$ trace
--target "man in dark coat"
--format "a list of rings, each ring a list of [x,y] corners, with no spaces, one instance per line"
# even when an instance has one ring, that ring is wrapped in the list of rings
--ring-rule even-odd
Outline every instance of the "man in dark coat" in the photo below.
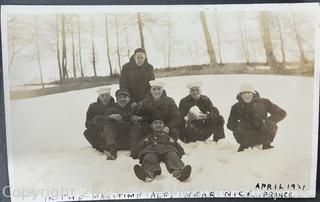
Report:
[[[238,102],[232,106],[230,114],[227,125],[228,128],[233,131],[233,134],[236,140],[240,145],[238,150],[239,152],[249,147],[262,144],[262,149],[269,149],[273,148],[272,143],[277,131],[277,123],[286,117],[286,112],[278,106],[272,103],[269,99],[261,98],[260,97],[258,92],[254,90],[253,86],[250,84],[243,84],[240,88],[240,92],[237,96]]]
[[[135,108],[133,108],[129,105],[130,97],[128,90],[119,89],[116,93],[117,104],[110,107],[105,113],[106,117],[107,117],[107,121],[104,127],[104,139],[106,151],[105,152],[108,160],[115,160],[117,157],[117,150],[132,150],[140,138],[140,122],[142,119],[142,117],[135,115]]]
[[[201,82],[193,82],[187,85],[190,94],[182,99],[181,100],[179,105],[179,109],[182,120],[181,123],[181,128],[180,139],[184,142],[189,143],[187,142],[203,141],[209,138],[213,133],[213,141],[218,142],[218,140],[224,138],[225,136],[223,125],[224,125],[224,118],[220,114],[217,108],[213,106],[210,98],[202,94],[201,89]]]
[[[146,98],[142,101],[142,105],[141,109],[139,113],[142,116],[145,123],[150,123],[150,119],[156,115],[159,115],[165,119],[166,126],[163,128],[164,132],[168,134],[175,140],[177,140],[179,136],[180,117],[178,108],[174,100],[170,97],[168,97],[164,89],[164,83],[158,80],[154,80],[149,82],[151,86],[150,91],[146,96]],[[150,126],[144,127],[142,134],[147,134],[152,131],[150,131]]]
[[[162,131],[165,126],[164,120],[161,116],[157,116],[151,119],[151,124],[152,132],[145,138],[140,141],[135,148],[133,153],[133,157],[135,158],[139,157],[139,162],[143,165],[135,165],[134,170],[137,177],[141,180],[147,182],[151,182],[156,176],[161,174],[161,168],[159,164],[162,160],[165,163],[168,170],[174,177],[181,181],[185,181],[190,176],[191,170],[191,166],[187,165],[186,167],[181,158],[184,153],[183,148],[171,137],[167,134]]]
[[[139,48],[134,51],[134,53],[131,57],[129,62],[123,65],[120,77],[120,89],[128,89],[131,97],[131,104],[136,105],[144,99],[146,94],[150,90],[150,86],[148,82],[155,79],[154,71],[152,65],[148,63],[146,56],[145,49]]]
[[[99,95],[96,102],[90,104],[86,114],[86,121],[85,123],[86,129],[83,134],[87,140],[91,145],[93,148],[101,152],[103,152],[105,148],[104,147],[103,129],[106,122],[106,118],[104,115],[107,110],[108,109],[115,103],[113,98],[110,94],[110,92],[111,88],[107,87],[102,87],[97,90],[98,95]]]

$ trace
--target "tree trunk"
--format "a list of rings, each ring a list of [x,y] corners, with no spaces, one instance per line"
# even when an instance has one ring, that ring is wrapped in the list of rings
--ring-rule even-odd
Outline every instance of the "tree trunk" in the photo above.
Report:
[[[144,36],[143,33],[143,24],[141,16],[141,13],[138,12],[137,15],[138,24],[140,37],[141,47],[142,48],[145,50]]]
[[[96,57],[95,52],[94,37],[94,29],[93,20],[92,18],[90,19],[91,23],[91,34],[92,50],[92,61],[94,73],[94,76],[97,77],[96,66]]]
[[[203,31],[205,37],[207,48],[207,50],[210,62],[210,66],[212,67],[216,67],[217,63],[214,49],[213,47],[211,38],[207,24],[206,17],[204,12],[200,12],[200,20],[202,25]]]
[[[110,49],[109,42],[108,27],[108,17],[106,13],[106,19],[105,17],[106,23],[106,34],[107,50],[107,56],[109,65],[109,69],[110,75],[111,76],[113,75],[113,71],[110,55]]]
[[[62,71],[63,79],[67,79],[69,78],[67,70],[67,55],[66,44],[66,40],[65,23],[65,17],[66,16],[62,15]]]
[[[249,59],[249,55],[247,45],[246,34],[246,30],[245,32],[242,26],[242,13],[240,13],[238,17],[238,23],[240,31],[240,37],[243,49],[243,54],[246,64],[249,64],[250,63]]]
[[[270,31],[268,21],[269,23],[269,17],[267,12],[266,11],[262,11],[260,14],[260,29],[263,42],[265,50],[266,56],[267,64],[271,66],[272,69],[276,70],[276,59],[274,55],[272,43]]]
[[[82,60],[81,47],[81,36],[80,23],[79,16],[77,16],[78,33],[78,41],[79,57],[79,61],[80,65],[81,75],[82,79],[84,77],[84,73]]]
[[[284,46],[284,44],[282,30],[281,23],[280,25],[280,20],[278,14],[276,14],[276,21],[278,29],[280,42],[280,46],[282,58],[282,64],[283,68],[286,62],[286,56]]]
[[[219,22],[218,17],[215,13],[215,26],[217,34],[218,51],[219,55],[219,64],[222,65],[223,63],[222,59],[221,46],[220,30],[219,24],[218,24]]]
[[[171,23],[169,17],[168,19],[168,68],[172,67],[171,66],[170,61],[171,63]]]
[[[116,40],[117,50],[116,48],[117,52],[117,56],[118,62],[119,71],[121,72],[121,64],[120,55],[119,40],[119,30],[118,25],[119,27],[118,23],[119,24],[118,20],[118,16],[116,14],[115,18],[116,32]]]
[[[126,38],[127,52],[127,56],[129,61],[130,59],[130,55],[129,40],[129,36],[128,29],[127,25],[125,26]]]
[[[40,52],[39,37],[38,25],[36,23],[36,38],[37,54],[37,60],[39,68],[40,77],[42,89],[43,87],[44,89],[43,76],[41,62]]]
[[[292,12],[292,16],[293,26],[295,34],[298,47],[300,55],[300,60],[301,64],[306,64],[308,62],[305,56],[301,40],[301,37],[299,33],[298,33],[296,21],[294,12],[293,14]]]
[[[61,65],[60,50],[59,34],[59,15],[57,15],[56,18],[56,50],[57,58],[59,73],[59,78],[61,82],[63,78],[62,74]]]
[[[73,68],[73,73],[75,75],[73,75],[75,79],[77,77],[76,70],[75,58],[75,54],[74,39],[74,31],[73,24],[73,20],[71,20],[71,29],[72,45],[72,52]]]

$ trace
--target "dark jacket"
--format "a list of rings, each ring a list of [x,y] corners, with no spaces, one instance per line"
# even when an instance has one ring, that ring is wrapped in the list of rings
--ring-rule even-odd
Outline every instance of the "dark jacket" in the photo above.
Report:
[[[170,136],[163,133],[156,132],[152,132],[143,139],[138,142],[131,154],[133,158],[139,158],[141,163],[142,162],[144,155],[148,153],[153,153],[164,154],[168,152],[173,152],[177,153],[179,157],[180,157],[185,154],[183,149],[180,144],[179,144],[175,141],[172,140]]]
[[[278,106],[272,103],[269,99],[261,98],[257,90],[254,96],[252,102],[248,103],[244,102],[239,93],[236,98],[237,98],[238,102],[232,106],[230,114],[227,125],[228,129],[232,130],[232,131],[236,129],[240,123],[244,124],[248,130],[249,129],[260,130],[264,124],[265,120],[272,121],[277,123],[286,117],[286,112]],[[270,116],[267,116],[269,112]]]
[[[141,109],[139,113],[148,124],[150,124],[153,117],[157,115],[162,117],[166,126],[169,127],[170,130],[175,128],[179,128],[180,121],[180,117],[178,108],[174,101],[170,96],[169,98],[164,90],[163,93],[159,100],[155,101],[154,101],[152,96],[150,92],[146,95],[146,98],[142,101],[142,105]]]
[[[107,105],[102,104],[99,98],[100,97],[98,97],[96,102],[90,104],[86,114],[86,120],[85,124],[86,128],[90,129],[95,128],[97,128],[97,125],[100,125],[103,124],[103,116],[108,109],[115,104],[113,97]],[[100,122],[99,120],[96,126],[96,124],[93,123],[93,118],[96,116],[100,116]]]
[[[131,107],[129,103],[127,106],[123,108],[119,106],[119,105],[115,103],[106,110],[105,115],[118,114],[119,114],[123,117],[123,121],[126,122],[130,122],[131,117],[136,113],[134,109],[134,108]]]
[[[150,87],[149,81],[155,79],[154,71],[152,65],[148,63],[147,59],[146,59],[144,64],[140,67],[136,65],[135,61],[133,56],[131,56],[130,61],[124,65],[123,65],[120,77],[120,88],[123,89],[128,89],[131,99],[132,102],[138,102],[144,99],[144,98]]]
[[[213,120],[220,116],[218,109],[215,107],[213,105],[209,97],[203,95],[202,94],[198,100],[193,99],[190,94],[182,99],[181,100],[179,104],[179,109],[181,117],[184,118],[188,113],[191,107],[195,106],[199,106],[198,107],[202,113],[207,114],[208,118],[208,120]]]

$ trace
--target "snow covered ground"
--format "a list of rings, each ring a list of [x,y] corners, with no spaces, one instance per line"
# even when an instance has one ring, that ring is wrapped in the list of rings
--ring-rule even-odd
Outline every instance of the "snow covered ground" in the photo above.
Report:
[[[12,133],[10,138],[13,143],[12,147],[13,157],[12,165],[14,169],[9,173],[15,189],[26,189],[30,188],[47,189],[61,188],[72,189],[78,194],[120,192],[165,192],[231,190],[253,190],[257,183],[265,183],[280,184],[294,183],[306,186],[306,190],[310,189],[311,178],[312,142],[312,130],[313,78],[303,77],[251,75],[202,75],[165,78],[161,78],[166,84],[167,94],[175,99],[177,105],[182,97],[189,93],[185,86],[187,82],[199,80],[203,82],[203,93],[209,96],[226,120],[228,119],[230,108],[236,101],[235,97],[242,82],[251,82],[260,93],[261,97],[266,97],[286,110],[288,115],[279,125],[279,130],[274,142],[275,149],[263,151],[258,148],[249,149],[240,153],[236,152],[238,146],[229,130],[225,128],[226,138],[216,145],[212,141],[211,137],[207,142],[201,142],[184,145],[186,153],[182,160],[193,167],[191,178],[187,182],[181,183],[169,175],[163,164],[163,174],[151,183],[140,182],[134,175],[133,167],[138,161],[130,158],[128,152],[120,152],[116,161],[106,161],[104,156],[90,148],[83,135],[86,111],[90,103],[96,100],[95,88],[69,92],[22,100],[12,101],[11,106]],[[112,94],[117,89],[117,85],[112,85]]]

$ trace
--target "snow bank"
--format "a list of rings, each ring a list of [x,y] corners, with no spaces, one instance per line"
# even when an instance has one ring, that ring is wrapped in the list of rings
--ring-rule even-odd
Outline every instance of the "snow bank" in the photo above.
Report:
[[[179,182],[168,174],[163,164],[162,175],[150,183],[143,183],[136,178],[132,166],[139,162],[130,158],[128,152],[122,151],[116,161],[106,161],[103,155],[92,150],[82,135],[84,128],[86,110],[91,102],[95,101],[96,97],[95,88],[15,101],[11,102],[13,152],[14,156],[14,170],[11,174],[14,184],[14,188],[73,188],[76,193],[136,192],[143,191],[201,191],[224,190],[252,190],[258,182],[263,183],[298,183],[310,188],[310,182],[312,139],[312,121],[313,79],[304,77],[250,75],[202,75],[165,78],[161,78],[166,84],[167,94],[175,99],[177,104],[189,92],[185,86],[188,82],[200,80],[203,84],[203,94],[208,95],[227,121],[230,108],[236,101],[235,97],[242,82],[251,82],[261,94],[286,110],[288,114],[287,118],[279,124],[279,130],[274,142],[275,149],[263,151],[259,148],[248,149],[240,153],[236,152],[238,146],[229,130],[225,128],[227,137],[215,146],[211,138],[205,142],[182,144],[187,154],[182,158],[186,164],[192,165],[193,170],[191,178],[185,183]],[[112,85],[112,94],[117,90],[117,86]]]

